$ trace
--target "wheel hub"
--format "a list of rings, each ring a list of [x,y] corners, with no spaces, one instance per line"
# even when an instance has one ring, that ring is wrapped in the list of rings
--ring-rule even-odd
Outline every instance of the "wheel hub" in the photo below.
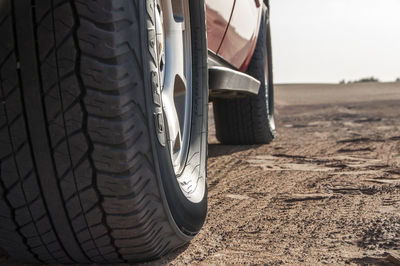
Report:
[[[190,130],[192,106],[192,90],[191,86],[192,76],[190,21],[188,1],[184,0],[160,0],[157,5],[155,17],[156,36],[156,47],[159,71],[163,109],[166,125],[167,140],[173,166],[176,175],[179,176],[183,170],[186,163],[190,138]]]

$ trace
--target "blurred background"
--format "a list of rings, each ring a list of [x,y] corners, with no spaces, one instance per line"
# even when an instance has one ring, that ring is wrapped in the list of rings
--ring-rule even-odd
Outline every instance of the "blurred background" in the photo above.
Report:
[[[358,80],[362,78],[373,77],[385,82],[393,82],[400,77],[400,0],[384,0],[380,1],[366,0],[306,0],[302,1],[294,0],[271,0],[271,16],[272,36],[274,52],[274,64],[275,82],[280,83],[337,83],[343,80],[348,81]]]
[[[400,265],[400,115],[400,0],[270,0],[273,50],[275,91],[275,119],[277,126],[277,137],[270,145],[236,146],[220,145],[216,138],[212,111],[209,120],[209,152],[208,169],[210,214],[206,227],[211,231],[223,232],[221,240],[208,233],[195,240],[207,248],[202,262],[207,264],[224,263],[304,265]],[[195,248],[191,252],[199,256]]]

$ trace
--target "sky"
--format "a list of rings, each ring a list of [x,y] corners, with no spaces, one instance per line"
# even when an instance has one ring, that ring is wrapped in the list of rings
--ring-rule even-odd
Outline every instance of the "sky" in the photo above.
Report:
[[[274,80],[278,83],[336,83],[344,79],[348,81],[373,76],[383,81],[393,81],[400,76],[400,0],[271,0],[271,20],[274,63]]]

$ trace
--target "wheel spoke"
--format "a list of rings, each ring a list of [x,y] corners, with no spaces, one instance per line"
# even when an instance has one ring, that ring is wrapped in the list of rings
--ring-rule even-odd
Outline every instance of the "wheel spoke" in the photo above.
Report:
[[[178,172],[182,162],[182,157],[186,155],[182,152],[184,144],[185,126],[185,122],[190,114],[186,109],[192,105],[187,103],[187,82],[186,73],[188,66],[188,59],[186,57],[190,48],[187,44],[188,33],[186,27],[185,6],[183,0],[164,0],[162,6],[164,33],[165,51],[165,68],[162,74],[163,82],[162,92],[163,106],[167,124],[168,132],[168,141],[172,159],[175,168]]]
[[[162,92],[163,111],[165,115],[168,143],[175,172],[179,175],[184,166],[187,156],[190,137],[190,130],[192,110],[192,94],[191,90],[192,74],[191,70],[192,66],[192,61],[190,19],[188,0],[160,0],[156,16],[157,49],[159,64],[159,69]]]
[[[169,3],[165,5],[164,10],[165,39],[166,47],[166,63],[165,67],[166,71],[164,81],[164,86],[163,90],[168,92],[171,98],[173,97],[175,89],[175,80],[177,75],[186,83],[185,75],[184,40],[185,22],[183,18],[177,22],[175,18],[178,17],[174,13],[172,6],[172,1],[165,1]]]
[[[173,98],[167,96],[163,96],[163,102],[164,112],[166,117],[168,130],[168,141],[170,149],[170,150],[174,155],[181,147],[182,137],[180,128],[180,124],[178,115]]]
[[[163,6],[164,20],[164,24],[166,29],[168,29],[168,32],[175,31],[181,32],[184,31],[185,27],[184,14],[184,5],[182,0],[162,0],[164,4]]]

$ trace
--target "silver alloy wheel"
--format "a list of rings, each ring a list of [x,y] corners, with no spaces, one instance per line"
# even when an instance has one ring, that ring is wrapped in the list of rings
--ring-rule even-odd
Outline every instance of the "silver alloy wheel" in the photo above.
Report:
[[[166,122],[166,128],[168,145],[175,174],[179,177],[183,170],[186,163],[189,148],[192,110],[192,61],[191,38],[189,7],[188,0],[159,0],[156,9],[157,56],[158,54],[160,82],[162,90],[162,97],[163,109]]]

